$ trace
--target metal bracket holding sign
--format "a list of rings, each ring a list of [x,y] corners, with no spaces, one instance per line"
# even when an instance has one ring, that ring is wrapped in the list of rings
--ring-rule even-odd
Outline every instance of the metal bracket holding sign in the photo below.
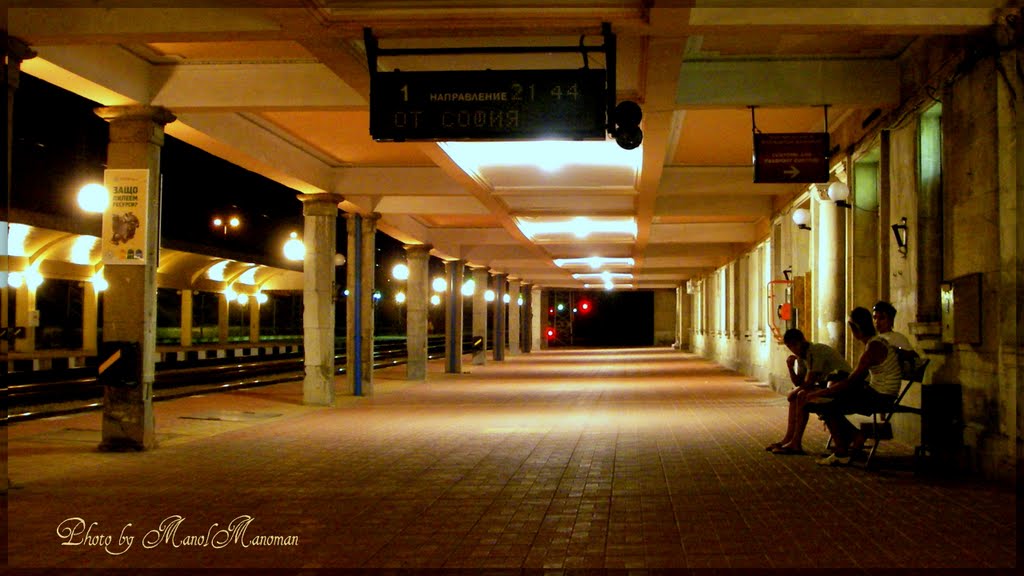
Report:
[[[608,23],[602,23],[603,45],[585,46],[582,37],[579,46],[409,48],[380,48],[370,28],[363,29],[370,80],[370,132],[373,139],[379,141],[514,140],[550,138],[578,140],[604,140],[608,132],[614,133],[615,85],[615,38]],[[583,60],[582,68],[564,70],[378,71],[378,57],[385,56],[452,55],[463,54],[514,54],[519,53],[580,53]],[[592,51],[605,54],[605,69],[589,69],[587,57]]]
[[[829,181],[830,138],[828,130],[827,105],[825,109],[825,131],[805,133],[762,133],[757,129],[754,114],[755,107],[751,106],[753,134],[754,164],[754,183],[820,183]]]

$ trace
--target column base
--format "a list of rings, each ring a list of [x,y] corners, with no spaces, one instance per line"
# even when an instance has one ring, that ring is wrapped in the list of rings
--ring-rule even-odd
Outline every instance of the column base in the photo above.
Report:
[[[137,441],[125,438],[116,438],[102,441],[97,447],[97,450],[101,452],[139,452],[157,447],[155,445],[148,448],[141,443]]]

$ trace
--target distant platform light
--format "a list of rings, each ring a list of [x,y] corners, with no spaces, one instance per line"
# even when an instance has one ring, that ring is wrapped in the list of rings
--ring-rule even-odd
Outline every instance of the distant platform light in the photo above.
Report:
[[[506,293],[503,296],[503,302],[507,304],[511,302],[511,299],[510,294]]]
[[[305,250],[304,243],[299,239],[296,232],[291,232],[289,240],[286,241],[284,245],[284,254],[287,259],[292,260],[304,260]]]
[[[432,287],[435,292],[445,292],[447,289],[447,284],[446,279],[439,277],[433,279],[432,283]]]
[[[435,306],[436,306],[440,305],[441,301],[441,297],[437,294],[433,294],[430,299],[430,303]]]
[[[461,291],[464,296],[472,296],[475,292],[476,284],[473,279],[468,279],[470,280],[465,281],[462,287]]]
[[[258,292],[255,294],[255,298],[258,304],[265,304],[269,299],[268,295],[262,292]]]
[[[397,280],[403,281],[408,279],[409,275],[409,269],[407,265],[403,263],[400,263],[395,265],[392,269],[392,277]]]
[[[406,300],[406,296],[404,292],[399,292],[395,294],[395,301],[400,304],[404,303]]]
[[[95,183],[91,183],[82,187],[77,196],[77,200],[80,207],[87,212],[98,213],[102,213],[108,208],[110,200],[110,195],[107,189],[103,185]]]
[[[495,292],[492,290],[487,290],[484,294],[485,301],[490,302],[494,301],[496,297]]]

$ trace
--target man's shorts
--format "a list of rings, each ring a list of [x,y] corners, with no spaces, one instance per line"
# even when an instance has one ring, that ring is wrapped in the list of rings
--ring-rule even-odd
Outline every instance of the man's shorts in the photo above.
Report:
[[[866,384],[850,386],[835,396],[830,397],[830,401],[808,404],[806,408],[809,412],[818,414],[824,417],[852,414],[870,415],[876,413],[889,411],[896,400],[896,396],[879,393]]]

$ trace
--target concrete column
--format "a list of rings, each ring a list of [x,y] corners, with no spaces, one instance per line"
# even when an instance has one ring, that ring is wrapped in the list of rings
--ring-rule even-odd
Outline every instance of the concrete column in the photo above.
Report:
[[[183,289],[181,292],[181,299],[180,342],[181,346],[192,346],[193,313],[193,291],[189,289]]]
[[[530,305],[531,315],[530,319],[531,347],[531,351],[535,349],[543,349],[545,346],[545,340],[542,330],[543,321],[547,314],[547,309],[542,299],[542,289],[537,286],[533,286],[530,291]]]
[[[475,353],[472,360],[473,365],[484,365],[486,361],[486,350],[488,338],[487,321],[487,304],[484,294],[488,288],[489,280],[489,274],[486,268],[473,268],[473,277],[476,288],[472,299],[472,335],[474,339],[482,339],[483,345],[479,352]]]
[[[506,292],[507,274],[497,273],[494,276],[495,288],[494,286],[495,299],[493,327],[493,359],[496,361],[503,361],[505,357],[506,339],[506,306],[504,302],[504,296]]]
[[[346,376],[347,393],[358,396],[373,395],[374,304],[373,299],[375,271],[375,241],[376,223],[380,214],[369,215],[347,214],[347,277],[346,282],[349,292],[346,308],[347,313],[346,340],[347,353]]]
[[[430,282],[428,267],[431,245],[405,245],[409,276],[407,281],[406,300],[407,362],[406,367],[408,380],[421,381],[426,380],[428,355],[427,347]]]
[[[533,331],[532,330],[534,311],[534,304],[531,283],[522,283],[520,292],[523,300],[523,306],[521,312],[521,348],[523,353],[531,353],[534,347]]]
[[[549,340],[547,336],[547,331],[551,327],[551,315],[549,311],[552,306],[550,290],[541,290],[538,298],[539,304],[538,325],[538,340],[540,350],[546,350],[549,346]]]
[[[23,42],[7,35],[5,50],[7,89],[7,120],[6,173],[5,190],[10,191],[12,169],[13,117],[15,94],[20,81],[20,65],[22,61],[33,58],[36,54]],[[0,354],[9,354],[12,335],[10,331],[15,326],[10,322],[9,299],[9,289],[5,281],[0,291],[0,330],[7,331],[8,337],[0,338]],[[6,495],[10,483],[8,475],[8,455],[5,429],[0,443],[0,492]],[[0,233],[7,239],[9,218],[7,214],[8,203],[5,199],[2,209]],[[0,254],[0,274],[10,271],[9,257],[4,249]],[[0,362],[0,374],[7,374],[7,362]],[[3,542],[6,544],[6,535]]]
[[[35,339],[38,316],[36,308],[36,290],[28,287],[23,280],[22,285],[15,290],[15,326],[24,327],[24,336],[14,341],[14,351],[19,352],[35,352]]]
[[[446,280],[448,289],[445,295],[445,338],[446,348],[445,355],[446,359],[445,368],[446,373],[462,374],[463,336],[463,295],[461,289],[464,282],[463,278],[465,262],[461,260],[445,261]]]
[[[249,339],[250,343],[258,343],[260,339],[260,306],[255,297],[250,296],[247,304],[249,311]]]
[[[230,306],[231,302],[225,294],[221,293],[218,298],[218,342],[225,345],[229,340],[230,312]]]
[[[143,169],[149,172],[146,199],[146,214],[142,232],[145,236],[144,264],[107,264],[103,271],[108,284],[104,303],[103,324],[103,341],[123,341],[135,343],[139,346],[140,377],[138,386],[131,388],[105,387],[101,450],[117,451],[150,449],[156,447],[155,426],[152,403],[155,364],[157,269],[159,245],[160,152],[164,139],[164,126],[175,120],[175,116],[164,108],[143,106],[101,107],[95,112],[110,123],[107,163],[108,169]]]
[[[846,351],[846,312],[845,301],[846,237],[845,210],[828,201],[822,202],[813,199],[812,204],[816,206],[817,217],[813,232],[816,238],[816,262],[812,264],[816,298],[816,311],[815,315],[816,329],[814,340],[827,344],[840,351]]]
[[[508,292],[510,299],[508,306],[508,339],[509,355],[517,355],[521,353],[520,338],[521,316],[521,308],[518,302],[520,291],[520,283],[516,280],[510,280],[508,286]]]
[[[676,286],[676,338],[672,345],[672,349],[679,349],[682,344],[683,338],[683,296],[686,292],[682,286]]]
[[[339,204],[345,199],[340,195],[331,193],[300,194],[296,197],[303,203],[305,256],[303,264],[303,329],[304,363],[303,402],[308,405],[332,406],[334,402],[335,296],[334,269],[334,256],[336,252],[336,222]]]
[[[97,328],[98,316],[98,294],[92,282],[86,282],[83,297],[83,306],[82,327],[83,335],[82,350],[94,355],[97,350],[97,344],[98,332]]]

